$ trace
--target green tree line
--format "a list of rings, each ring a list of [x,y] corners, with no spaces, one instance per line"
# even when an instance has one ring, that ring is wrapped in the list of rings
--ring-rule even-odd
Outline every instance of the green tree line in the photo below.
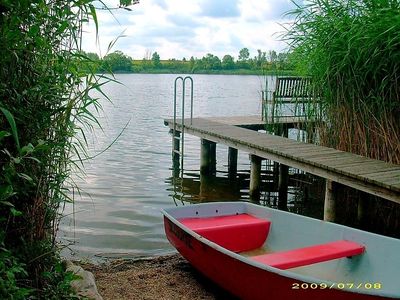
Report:
[[[220,72],[235,73],[259,73],[265,71],[286,71],[294,69],[290,53],[278,53],[273,50],[266,52],[259,49],[254,57],[250,57],[250,53],[248,48],[244,48],[239,51],[237,59],[231,55],[227,54],[221,58],[213,54],[209,53],[201,58],[189,57],[191,58],[161,60],[159,54],[155,52],[142,59],[134,59],[118,50],[108,54],[101,59],[96,53],[82,53],[91,60],[90,70],[94,68],[98,72],[103,72],[146,73],[216,73]]]

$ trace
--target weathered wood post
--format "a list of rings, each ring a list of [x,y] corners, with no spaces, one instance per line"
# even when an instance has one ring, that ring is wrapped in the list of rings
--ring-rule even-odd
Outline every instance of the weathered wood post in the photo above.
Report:
[[[212,188],[212,178],[213,177],[202,174],[200,177],[199,198],[198,201],[202,203],[204,199],[206,199],[210,198],[210,195],[213,195]]]
[[[273,186],[275,190],[278,189],[279,177],[279,163],[274,161],[273,162],[273,168],[272,172],[273,180]]]
[[[230,147],[229,146],[228,153],[228,176],[231,180],[232,179],[236,178],[237,172],[237,166],[238,150],[234,148]]]
[[[201,143],[200,160],[200,174],[203,175],[209,175],[210,169],[210,143],[209,141],[205,139],[201,139]]]
[[[287,204],[288,198],[288,193],[289,173],[288,175],[289,168],[288,166],[281,163],[279,164],[278,187],[278,209],[283,210],[288,210]],[[283,124],[281,130],[280,134],[284,137],[288,137],[289,128],[287,124]]]
[[[278,209],[283,210],[288,210],[287,206],[288,196],[288,177],[289,179],[288,172],[289,168],[288,166],[283,164],[279,164],[279,172],[278,193]]]
[[[326,180],[325,200],[324,205],[324,219],[325,221],[334,222],[335,220],[335,213],[336,207],[335,198],[335,194],[336,186],[335,188],[336,183],[331,180],[327,179]]]
[[[210,141],[210,160],[210,174],[216,174],[216,143]]]
[[[261,174],[261,162],[263,160],[259,157],[255,155],[250,155],[251,164],[250,177],[250,187],[249,191],[250,197],[253,201],[254,200],[258,201],[260,197]]]

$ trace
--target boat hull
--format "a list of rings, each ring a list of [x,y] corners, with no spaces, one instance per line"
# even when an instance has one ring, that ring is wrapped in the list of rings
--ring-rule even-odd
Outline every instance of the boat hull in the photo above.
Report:
[[[247,263],[223,252],[219,251],[218,247],[214,247],[208,243],[202,242],[205,240],[199,237],[164,215],[164,225],[167,238],[183,257],[189,261],[196,269],[223,288],[241,299],[261,300],[288,299],[319,299],[330,300],[347,299],[351,300],[366,299],[391,299],[337,289],[336,287],[326,287],[316,283],[301,281],[294,279],[289,276],[285,276],[280,272],[269,271]]]

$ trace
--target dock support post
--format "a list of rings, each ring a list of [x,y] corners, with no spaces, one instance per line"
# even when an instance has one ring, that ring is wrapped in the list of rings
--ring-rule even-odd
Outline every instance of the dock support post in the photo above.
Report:
[[[261,163],[262,159],[259,157],[255,155],[250,155],[251,164],[250,177],[250,187],[249,191],[251,200],[255,200],[258,201],[260,197],[261,174]]]
[[[216,143],[214,142],[210,142],[210,174],[216,175]]]
[[[234,148],[230,147],[229,146],[228,153],[228,176],[231,180],[232,179],[236,178],[237,172],[237,166],[238,150]]]
[[[203,175],[210,175],[216,172],[216,143],[205,139],[201,139],[200,168],[200,174]]]
[[[326,180],[325,200],[324,205],[324,219],[325,221],[334,222],[335,220],[335,192],[335,187],[336,183],[331,180],[327,179]]]
[[[288,196],[288,174],[289,168],[288,166],[283,164],[279,164],[279,172],[278,193],[278,209],[287,211],[288,210],[287,206]]]
[[[279,163],[274,161],[273,162],[273,167],[272,165],[273,171],[272,169],[273,185],[275,190],[279,189],[278,188],[279,176]]]
[[[172,151],[173,169],[175,170],[179,170],[180,166],[180,133],[179,131],[175,131],[171,130],[172,138]]]

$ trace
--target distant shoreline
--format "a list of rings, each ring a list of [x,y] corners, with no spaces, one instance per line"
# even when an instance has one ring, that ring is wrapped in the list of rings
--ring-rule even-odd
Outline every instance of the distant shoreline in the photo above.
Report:
[[[190,74],[211,75],[246,75],[277,76],[292,76],[297,75],[295,71],[289,70],[273,71],[251,70],[211,70],[213,71],[207,70],[202,70],[191,72],[181,70],[159,69],[153,69],[149,70],[145,70],[128,72],[124,71],[116,71],[112,74],[185,74],[192,75]]]

